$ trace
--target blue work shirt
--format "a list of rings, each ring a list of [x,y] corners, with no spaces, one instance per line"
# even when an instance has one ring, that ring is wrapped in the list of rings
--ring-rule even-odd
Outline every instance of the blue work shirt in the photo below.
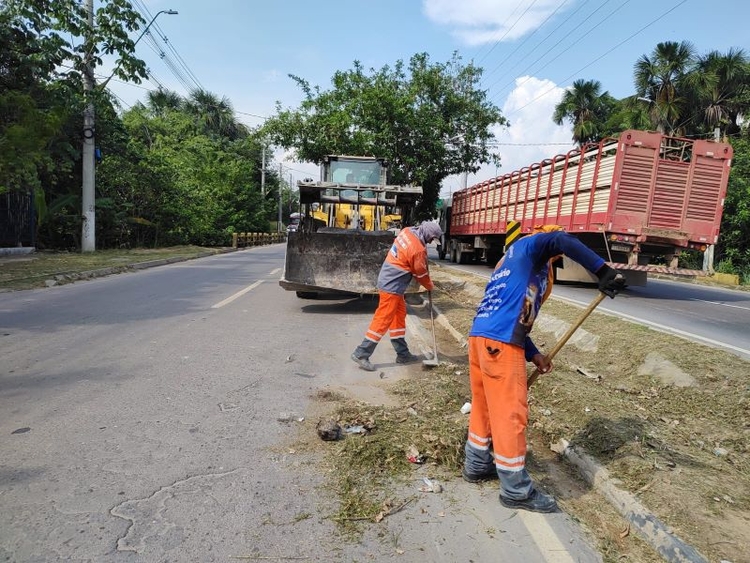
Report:
[[[469,335],[484,337],[525,348],[525,358],[529,362],[538,351],[528,336],[543,301],[548,294],[548,285],[551,281],[550,270],[550,259],[563,254],[574,260],[594,274],[606,262],[576,238],[562,230],[526,236],[516,241],[498,263],[486,287],[484,296],[478,307]]]

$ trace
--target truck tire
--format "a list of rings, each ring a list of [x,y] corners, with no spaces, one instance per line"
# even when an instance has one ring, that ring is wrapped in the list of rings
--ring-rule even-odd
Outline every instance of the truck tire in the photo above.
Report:
[[[440,260],[444,260],[446,256],[446,251],[445,246],[444,244],[440,244],[439,246],[438,244],[438,256]]]

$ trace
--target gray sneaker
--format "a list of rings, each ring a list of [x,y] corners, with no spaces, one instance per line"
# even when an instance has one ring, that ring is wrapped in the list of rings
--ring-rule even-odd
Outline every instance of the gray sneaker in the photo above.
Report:
[[[396,363],[401,364],[406,364],[413,363],[419,361],[420,357],[409,352],[405,354],[397,355],[396,359]]]
[[[369,360],[368,358],[360,358],[355,355],[355,353],[352,353],[351,358],[354,362],[358,364],[361,369],[372,372],[376,369]]]
[[[521,500],[517,500],[506,497],[501,493],[499,498],[500,502],[504,507],[512,509],[520,509],[542,513],[548,513],[557,512],[558,508],[556,501],[553,497],[542,493],[538,490],[534,489],[528,498]]]

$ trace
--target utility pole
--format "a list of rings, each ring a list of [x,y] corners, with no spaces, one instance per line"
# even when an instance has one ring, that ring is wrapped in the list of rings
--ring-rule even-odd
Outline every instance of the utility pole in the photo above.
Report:
[[[93,99],[94,82],[93,67],[91,60],[91,52],[94,47],[88,43],[94,41],[94,23],[93,0],[86,0],[86,8],[88,16],[88,35],[89,41],[85,45],[85,66],[83,78],[85,103],[84,116],[82,156],[82,229],[81,246],[82,252],[91,252],[95,250],[95,169],[94,165],[95,157],[95,111]]]
[[[265,196],[265,184],[266,162],[266,152],[265,145],[262,145],[262,155],[261,178],[261,193],[264,200]]]
[[[92,252],[96,250],[95,229],[95,109],[93,95],[96,88],[94,77],[94,68],[91,57],[94,47],[94,19],[93,0],[85,0],[88,23],[88,41],[85,45],[85,54],[83,79],[85,108],[84,115],[82,157],[82,227],[81,248],[82,252]],[[136,40],[133,45],[137,44],[155,21],[158,16],[163,13],[174,15],[179,12],[173,10],[160,10],[151,20]],[[119,68],[119,62],[110,76],[99,86],[99,90],[104,90]]]
[[[279,232],[281,232],[282,220],[282,188],[283,174],[282,165],[283,164],[279,163],[279,171],[278,194],[278,217],[277,228]]]

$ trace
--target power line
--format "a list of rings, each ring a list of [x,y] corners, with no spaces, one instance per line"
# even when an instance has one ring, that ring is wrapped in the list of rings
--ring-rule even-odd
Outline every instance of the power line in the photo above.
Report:
[[[482,56],[478,63],[491,53],[494,49],[512,30],[529,10],[538,0],[533,0],[520,16],[516,20],[505,32],[501,37],[497,39],[493,45],[486,54]],[[524,2],[520,2],[505,22],[502,24],[501,29],[506,25],[510,18],[521,5]]]
[[[617,44],[589,63],[561,81],[562,83],[566,82],[606,56],[628,41],[630,40],[678,8],[683,4],[687,2],[687,0],[681,0],[680,3],[663,13],[646,25]],[[524,105],[512,111],[509,115],[512,115],[527,107],[554,90],[558,86],[554,86],[536,97]]]
[[[507,70],[505,74],[508,74],[542,45],[563,26],[569,21],[571,21],[576,14],[587,4],[589,0],[584,0],[584,2],[570,14],[548,34],[532,49],[525,55],[516,61],[516,63]],[[487,88],[488,90],[500,80],[498,79]],[[532,63],[524,72],[531,66],[535,63]]]
[[[537,73],[548,66],[568,51],[575,45],[581,41],[594,30],[625,6],[631,0],[626,0],[620,4],[603,19],[572,43],[570,44],[562,51],[543,65],[535,70]],[[527,79],[519,83],[517,86],[519,86],[530,80],[530,76]]]
[[[514,54],[530,39],[534,36],[534,34],[546,24],[569,0],[563,0],[554,11],[549,14],[545,20],[534,29],[531,34],[527,35],[521,43],[499,63],[495,67],[494,69],[487,73],[487,77],[492,74],[496,71]]]
[[[541,60],[574,32],[587,22],[590,19],[600,10],[613,0],[607,0],[601,4],[577,25],[558,41],[548,49],[533,62],[522,71],[521,74],[525,73],[532,67]],[[514,80],[503,86],[493,98],[495,99],[510,86],[514,84]],[[579,40],[588,35],[596,26],[590,29],[578,39]],[[565,53],[570,47],[564,49],[561,54]],[[534,72],[537,72],[542,69],[538,69]]]
[[[152,34],[150,29],[147,32],[147,42],[153,42],[153,46],[157,51],[157,53],[188,93],[197,88],[203,90],[205,89],[179,53],[169,40],[154,18],[143,0],[133,0],[137,11],[146,19],[150,19],[154,21],[153,28],[159,38],[167,48],[167,51],[163,50]],[[175,61],[171,56],[174,55]]]

